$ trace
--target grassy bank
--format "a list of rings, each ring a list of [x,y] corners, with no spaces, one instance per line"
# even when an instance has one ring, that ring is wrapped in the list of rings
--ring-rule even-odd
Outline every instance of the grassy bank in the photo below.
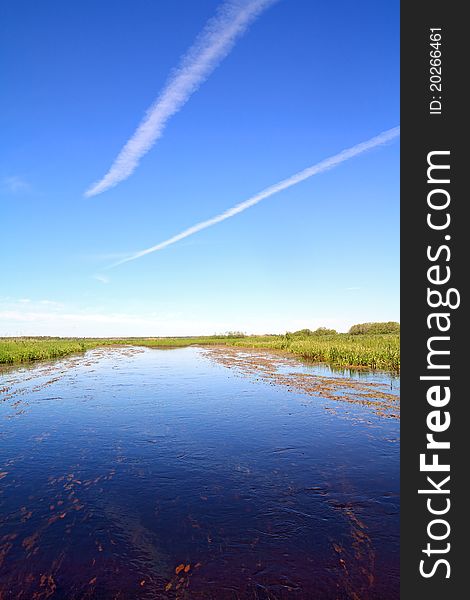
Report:
[[[0,364],[24,363],[37,360],[56,358],[98,347],[113,345],[129,345],[153,347],[182,347],[192,345],[213,345],[220,344],[250,348],[261,348],[284,351],[313,361],[324,362],[343,367],[364,367],[395,371],[400,371],[400,362],[399,333],[351,334],[343,334],[325,331],[320,335],[305,331],[280,335],[250,336],[221,336],[161,338],[110,338],[104,339],[82,338],[0,338]]]
[[[47,337],[35,338],[24,337],[26,338],[0,338],[0,364],[24,363],[39,360],[59,358],[70,354],[82,352],[100,345],[92,340],[75,338],[51,338]]]

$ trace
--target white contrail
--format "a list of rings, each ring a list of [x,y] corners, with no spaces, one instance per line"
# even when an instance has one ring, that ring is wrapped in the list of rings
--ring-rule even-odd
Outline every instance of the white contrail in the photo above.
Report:
[[[94,196],[114,186],[131,175],[138,165],[141,159],[161,136],[169,118],[181,109],[191,96],[209,76],[218,65],[229,53],[237,40],[260,14],[277,0],[228,0],[219,7],[216,16],[209,20],[193,45],[180,61],[180,65],[170,77],[166,85],[155,102],[149,109],[137,129],[122,149],[109,170],[103,178],[91,186],[85,193],[86,197]]]
[[[386,143],[399,136],[401,127],[397,126],[382,133],[366,141],[356,145],[301,171],[282,181],[267,188],[255,195],[220,214],[207,220],[203,221],[160,243],[151,247],[135,253],[111,265],[110,268],[135,260],[145,255],[158,251],[194,234],[234,216],[257,204],[263,200],[277,193],[301,182],[315,175],[328,170],[366,151]]]

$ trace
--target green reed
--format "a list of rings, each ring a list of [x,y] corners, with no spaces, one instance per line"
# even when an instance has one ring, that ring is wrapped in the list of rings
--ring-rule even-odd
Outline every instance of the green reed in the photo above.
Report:
[[[342,367],[364,367],[398,372],[400,368],[400,334],[329,334],[315,335],[302,333],[309,330],[303,330],[299,333],[280,335],[245,336],[238,334],[194,337],[130,338],[0,338],[0,364],[10,364],[57,358],[98,347],[113,345],[140,346],[162,348],[183,347],[193,345],[224,345],[251,348],[260,348],[284,351],[317,362],[323,362]]]

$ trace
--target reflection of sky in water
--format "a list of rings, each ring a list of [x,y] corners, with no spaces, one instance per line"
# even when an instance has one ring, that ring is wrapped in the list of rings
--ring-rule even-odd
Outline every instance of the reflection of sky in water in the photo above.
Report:
[[[5,575],[0,576],[0,589],[25,590],[25,597],[52,589],[62,598],[112,598],[120,590],[124,598],[271,598],[362,598],[398,598],[398,561],[399,423],[360,406],[337,403],[333,414],[321,402],[305,403],[303,393],[286,393],[286,388],[238,376],[230,370],[203,358],[197,348],[170,350],[128,350],[92,351],[83,356],[4,374],[0,388],[9,387],[7,400],[2,404],[0,470],[3,474],[1,499],[4,518],[0,531]],[[180,563],[191,567],[174,574]],[[300,365],[302,371],[324,367]]]

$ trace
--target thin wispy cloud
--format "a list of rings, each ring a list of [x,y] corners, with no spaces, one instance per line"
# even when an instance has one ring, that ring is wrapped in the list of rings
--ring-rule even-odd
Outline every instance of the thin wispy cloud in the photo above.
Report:
[[[96,274],[92,277],[96,280],[103,284],[106,284],[110,283],[110,278],[104,275],[100,274]]]
[[[209,318],[204,312],[196,318],[183,312],[163,309],[157,310],[146,310],[142,307],[131,312],[124,310],[109,311],[100,306],[90,306],[79,309],[74,305],[63,304],[59,307],[45,306],[36,303],[32,306],[26,306],[13,302],[3,303],[0,298],[0,336],[45,335],[92,337],[122,337],[210,335],[215,333],[245,329],[251,333],[261,334],[265,332],[276,333],[301,329],[307,323],[313,330],[321,325],[347,331],[353,322],[347,319],[339,321],[327,315],[318,319],[311,320],[310,316],[303,318],[290,318],[277,314],[265,314],[260,318],[229,314],[211,314]]]
[[[178,67],[170,77],[166,85],[155,102],[149,109],[135,132],[122,149],[109,170],[102,179],[91,186],[85,193],[86,197],[95,196],[113,187],[131,175],[137,167],[141,159],[162,135],[168,120],[183,107],[190,97],[210,75],[218,65],[230,52],[237,40],[260,14],[277,0],[228,0],[220,6],[215,17],[209,20],[191,48],[182,58]]]
[[[242,212],[264,200],[309,178],[338,166],[348,160],[374,148],[379,147],[398,137],[400,133],[400,126],[388,130],[366,141],[360,143],[299,172],[267,188],[255,195],[218,215],[186,229],[172,237],[151,247],[135,253],[111,265],[110,268],[135,260],[149,254],[163,249],[207,228],[217,224]]]
[[[105,252],[101,253],[79,253],[77,256],[81,259],[89,261],[97,262],[101,261],[107,262],[115,260],[116,261],[129,255],[129,252]]]
[[[92,337],[113,337],[190,335],[211,334],[215,331],[226,331],[232,329],[231,324],[220,320],[203,318],[195,320],[173,311],[149,312],[141,311],[135,312],[107,311],[100,307],[93,307],[78,309],[72,306],[64,306],[60,309],[36,305],[32,308],[14,304],[4,305],[0,301],[0,336],[45,335]]]
[[[52,300],[44,299],[39,301],[39,304],[45,306],[53,308],[61,308],[63,305],[63,303]]]
[[[2,181],[2,188],[7,191],[15,194],[17,193],[26,192],[30,191],[31,187],[28,181],[21,177],[16,175],[12,176],[4,177]]]

